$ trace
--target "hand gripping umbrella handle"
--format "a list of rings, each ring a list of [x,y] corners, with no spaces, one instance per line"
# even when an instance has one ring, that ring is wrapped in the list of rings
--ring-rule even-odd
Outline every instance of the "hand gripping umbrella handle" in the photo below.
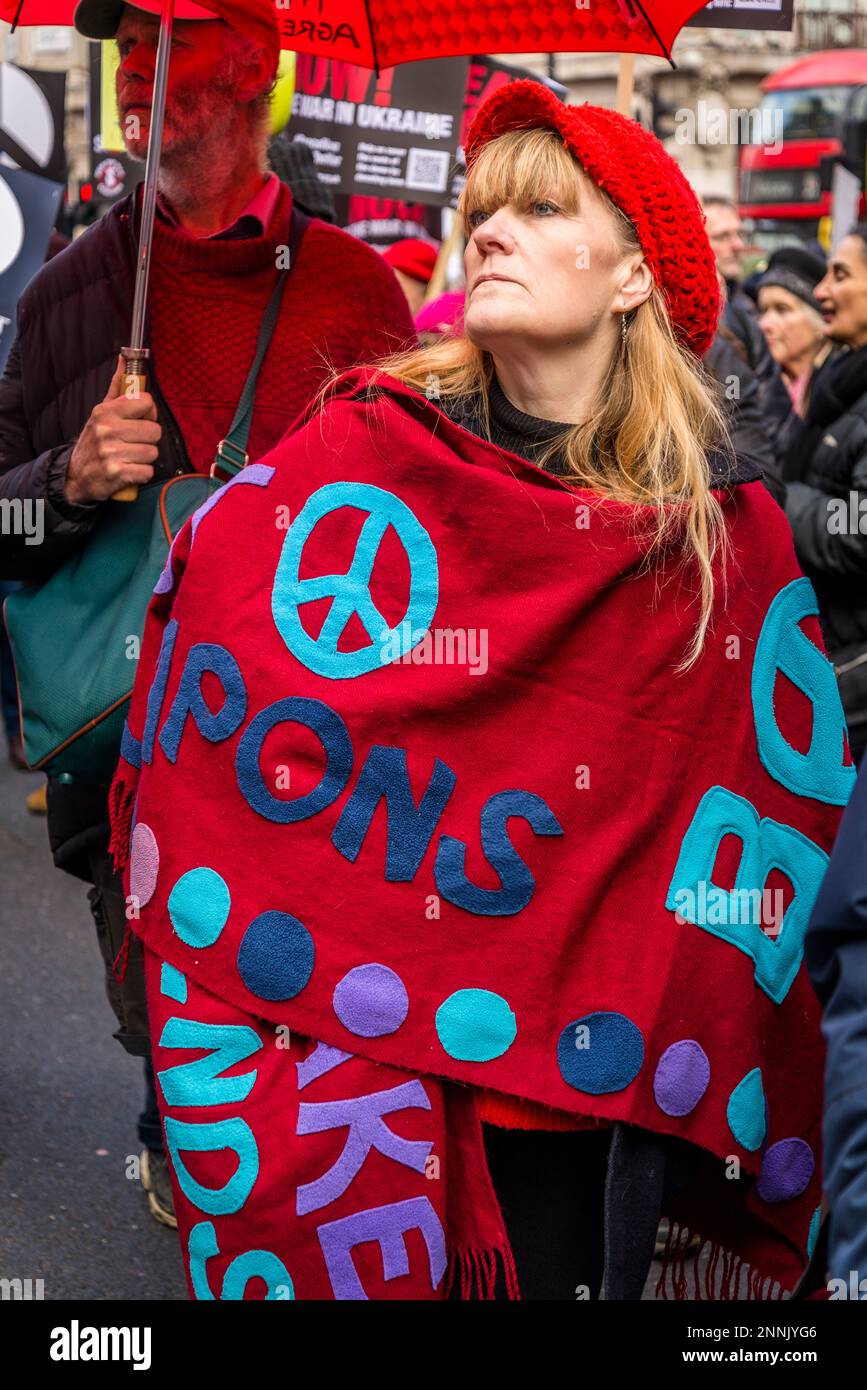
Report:
[[[147,388],[147,378],[145,370],[146,360],[149,354],[148,349],[137,349],[126,347],[121,350],[126,362],[127,370],[123,378],[122,386],[124,395],[132,399],[139,397]],[[121,502],[131,502],[137,499],[139,491],[137,485],[128,485],[112,495],[112,501]]]

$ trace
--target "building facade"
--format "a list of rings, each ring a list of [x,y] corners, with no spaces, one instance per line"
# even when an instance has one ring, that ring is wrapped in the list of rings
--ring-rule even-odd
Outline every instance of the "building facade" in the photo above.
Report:
[[[711,28],[685,27],[672,49],[678,71],[673,71],[664,59],[638,57],[635,62],[635,94],[633,112],[645,125],[652,126],[654,114],[664,113],[657,132],[673,131],[664,141],[700,195],[716,194],[737,197],[738,134],[751,128],[760,95],[760,83],[770,73],[818,50],[867,47],[867,0],[796,0],[795,24],[792,33]],[[539,73],[549,73],[569,88],[569,101],[613,105],[619,60],[616,55],[557,54],[552,61],[534,54],[511,59]],[[719,140],[720,122],[688,120],[703,110],[705,114],[720,111],[735,113],[725,125],[734,139]],[[712,137],[706,140],[682,138],[690,131]]]

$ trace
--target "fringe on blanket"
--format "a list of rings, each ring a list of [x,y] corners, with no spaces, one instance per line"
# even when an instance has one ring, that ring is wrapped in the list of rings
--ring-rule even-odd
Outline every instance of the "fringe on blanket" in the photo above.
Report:
[[[126,782],[119,771],[112,782],[108,796],[110,835],[108,850],[113,860],[115,871],[120,874],[128,863],[130,852],[131,826],[135,803],[137,787]],[[113,963],[113,973],[119,983],[124,982],[132,938],[131,924],[128,920],[123,942]]]
[[[482,1250],[470,1249],[456,1249],[452,1251],[445,1278],[444,1297],[449,1298],[456,1279],[460,1278],[459,1294],[462,1301],[492,1301],[495,1297],[498,1269],[498,1256],[503,1272],[507,1298],[514,1301],[521,1299],[512,1252],[507,1241],[503,1245]]]
[[[772,1276],[765,1275],[719,1243],[671,1221],[662,1258],[662,1270],[655,1289],[656,1296],[661,1299],[725,1301],[746,1300],[781,1300],[785,1291],[781,1283]],[[708,1256],[705,1268],[701,1268],[702,1257],[706,1251]],[[699,1245],[690,1248],[696,1237]],[[739,1290],[743,1281],[744,1293]],[[670,1282],[671,1294],[667,1291]]]
[[[115,871],[120,874],[129,862],[131,826],[136,794],[135,785],[130,786],[121,775],[117,774],[111,784],[108,799],[109,817],[111,830],[108,850],[113,859]]]

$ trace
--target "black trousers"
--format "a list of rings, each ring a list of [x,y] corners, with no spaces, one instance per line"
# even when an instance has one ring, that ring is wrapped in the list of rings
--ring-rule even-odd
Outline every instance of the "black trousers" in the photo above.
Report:
[[[513,1130],[482,1124],[489,1171],[501,1209],[512,1250],[522,1299],[554,1301],[596,1300],[600,1297],[604,1268],[604,1225],[605,1189],[612,1130],[562,1132]],[[505,1283],[500,1273],[496,1290],[497,1299],[506,1298]]]
[[[606,1129],[564,1132],[512,1130],[481,1124],[489,1171],[510,1242],[522,1299],[552,1301],[598,1300],[602,1295],[609,1301],[640,1301],[651,1268],[661,1211],[700,1175],[702,1153],[688,1142],[618,1122]],[[508,1297],[501,1270],[494,1296],[499,1300]]]
[[[160,1152],[164,1148],[152,1064],[145,990],[142,946],[138,937],[131,936],[124,981],[120,982],[114,977],[113,964],[124,943],[128,925],[122,879],[115,872],[105,845],[90,850],[89,857],[93,886],[88,895],[104,967],[104,979],[106,994],[118,1024],[114,1035],[128,1053],[144,1058],[145,1100],[138,1119],[138,1135],[140,1143],[151,1151]]]

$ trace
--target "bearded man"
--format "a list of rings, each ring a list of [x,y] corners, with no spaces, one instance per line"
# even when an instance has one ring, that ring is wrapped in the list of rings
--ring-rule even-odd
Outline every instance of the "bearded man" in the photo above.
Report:
[[[40,500],[44,504],[45,540],[39,547],[10,536],[3,541],[2,577],[40,580],[82,546],[117,491],[184,472],[207,472],[229,428],[255,352],[260,323],[291,241],[294,212],[291,190],[267,169],[268,103],[278,69],[279,31],[272,0],[210,0],[209,8],[177,0],[173,32],[150,274],[148,389],[133,399],[123,393],[120,351],[129,338],[142,189],[126,197],[36,276],[20,301],[17,334],[0,387],[0,497]],[[279,317],[257,380],[248,452],[252,460],[270,450],[311,401],[332,367],[345,368],[414,341],[411,319],[395,276],[375,251],[315,217],[292,261]],[[94,885],[89,894],[106,971],[106,987],[119,1024],[115,1035],[128,1051],[145,1059],[147,1101],[139,1122],[143,1179],[155,1218],[175,1225],[153,1079],[140,952],[136,939],[120,984],[112,970],[127,928],[123,891],[108,855],[107,789],[96,781],[49,778],[47,828],[56,865]],[[147,155],[159,28],[159,0],[80,0],[75,27],[91,39],[117,38],[117,98],[126,147],[138,159]]]

